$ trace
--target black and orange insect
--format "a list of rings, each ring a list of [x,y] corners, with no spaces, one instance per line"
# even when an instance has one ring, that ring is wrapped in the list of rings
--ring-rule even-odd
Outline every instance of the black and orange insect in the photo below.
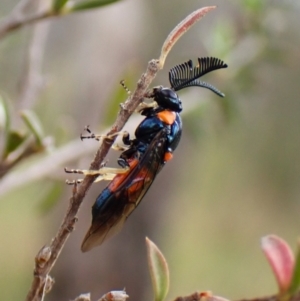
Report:
[[[198,65],[194,67],[191,60],[182,64],[173,67],[169,72],[169,80],[172,88],[166,88],[161,86],[153,88],[153,90],[146,96],[154,99],[156,107],[147,107],[141,110],[141,114],[146,117],[137,127],[135,131],[135,139],[131,139],[128,133],[123,133],[123,142],[127,148],[121,154],[117,162],[122,168],[111,168],[103,167],[98,171],[65,170],[68,172],[74,172],[88,174],[99,174],[98,180],[111,180],[107,187],[103,190],[97,198],[92,208],[92,223],[82,243],[81,249],[84,253],[101,244],[120,230],[128,217],[139,204],[153,182],[155,178],[167,161],[169,161],[180,140],[182,129],[182,122],[179,114],[182,110],[182,103],[175,91],[192,86],[197,86],[209,89],[218,95],[224,98],[224,94],[208,83],[199,80],[200,77],[212,71],[228,67],[224,62],[216,58],[198,58]]]

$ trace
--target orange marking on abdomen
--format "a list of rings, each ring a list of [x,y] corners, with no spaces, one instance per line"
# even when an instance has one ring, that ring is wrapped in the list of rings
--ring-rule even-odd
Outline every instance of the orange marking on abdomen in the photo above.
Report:
[[[173,158],[173,154],[170,152],[166,152],[164,155],[164,161],[166,162],[172,159]]]
[[[111,182],[108,187],[113,193],[122,183],[127,177],[131,170],[138,164],[139,160],[137,159],[130,159],[132,160],[128,161],[129,167],[130,165],[128,172],[121,174],[117,174]]]
[[[168,110],[164,110],[164,111],[159,112],[157,115],[158,118],[165,123],[169,125],[172,125],[174,122],[176,118],[176,116],[175,112],[173,112]]]
[[[138,173],[136,177],[133,181],[131,185],[128,190],[129,195],[132,194],[133,194],[138,191],[144,186],[146,181],[150,181],[149,180],[147,176],[149,173],[148,169],[146,168],[142,168],[144,169],[141,169],[139,173]]]

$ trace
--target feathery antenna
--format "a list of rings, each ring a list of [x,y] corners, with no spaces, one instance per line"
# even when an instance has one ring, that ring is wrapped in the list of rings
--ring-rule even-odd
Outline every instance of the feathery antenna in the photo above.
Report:
[[[210,57],[205,58],[198,58],[198,65],[194,67],[192,62],[190,59],[189,61],[171,68],[169,72],[169,79],[171,87],[175,91],[177,91],[187,87],[193,86],[197,86],[206,88],[212,91],[223,98],[225,95],[212,85],[198,79],[202,76],[212,71],[224,68],[227,68],[227,64],[226,64],[221,60],[216,58]]]

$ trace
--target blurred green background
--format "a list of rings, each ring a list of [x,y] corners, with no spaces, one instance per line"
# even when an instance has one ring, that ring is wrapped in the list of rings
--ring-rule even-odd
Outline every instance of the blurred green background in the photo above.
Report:
[[[81,241],[90,223],[90,208],[105,183],[93,185],[86,198],[79,215],[79,221],[51,274],[57,281],[46,300],[69,300],[84,292],[91,292],[94,300],[110,290],[126,288],[131,300],[152,300],[150,277],[147,270],[145,235],[159,246],[168,261],[171,275],[171,286],[168,300],[200,290],[210,290],[229,299],[248,298],[276,293],[275,281],[259,246],[261,237],[271,233],[279,235],[295,247],[299,233],[300,189],[300,2],[296,0],[197,0],[182,1],[178,0],[124,0],[103,8],[78,13],[28,26],[8,35],[0,41],[0,94],[9,102],[13,126],[18,129],[24,127],[19,115],[20,110],[32,109],[40,119],[46,136],[52,137],[53,146],[47,153],[34,156],[18,165],[0,181],[0,290],[2,300],[24,300],[31,283],[35,255],[42,246],[49,243],[56,232],[65,213],[72,188],[65,185],[64,180],[72,176],[64,174],[63,167],[87,168],[98,146],[96,141],[80,141],[79,136],[88,123],[94,131],[100,132],[112,124],[118,109],[117,104],[127,98],[118,84],[122,78],[133,91],[137,80],[151,58],[158,58],[163,41],[176,24],[192,11],[204,6],[213,5],[219,6],[192,28],[172,49],[165,66],[153,84],[168,85],[168,70],[175,65],[202,56],[215,56],[225,61],[230,68],[213,73],[205,79],[226,94],[226,99],[220,99],[209,91],[197,88],[186,89],[180,93],[183,104],[183,137],[173,159],[162,171],[141,204],[128,220],[122,232],[102,246],[84,254],[80,251]],[[26,73],[30,56],[38,63],[37,72],[42,84],[36,96],[24,97]],[[2,0],[0,4],[1,18],[7,15],[19,1]],[[136,115],[125,128],[132,132],[138,123]],[[116,155],[112,150],[109,165],[115,165]]]

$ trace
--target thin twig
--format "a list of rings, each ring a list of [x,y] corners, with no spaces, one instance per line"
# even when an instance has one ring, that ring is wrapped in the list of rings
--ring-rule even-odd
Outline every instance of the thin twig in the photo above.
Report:
[[[35,301],[42,300],[43,296],[40,292],[42,291],[48,275],[55,263],[66,241],[74,227],[75,223],[77,219],[76,216],[85,195],[92,184],[96,176],[87,175],[84,179],[82,183],[74,193],[70,200],[69,207],[61,225],[55,237],[52,241],[49,247],[51,251],[51,254],[47,262],[42,265],[36,259],[36,263],[34,271],[34,278],[29,292],[26,299],[28,301]],[[159,70],[159,64],[158,60],[151,60],[145,73],[141,77],[137,84],[137,88],[121,108],[116,121],[109,132],[108,136],[121,130],[140,102],[141,102],[146,91]],[[93,161],[90,166],[90,169],[95,170],[99,169],[100,166],[107,154],[113,142],[105,140],[102,144],[97,152]]]
[[[73,191],[73,195],[70,199],[69,207],[61,225],[55,237],[48,248],[50,251],[46,262],[38,260],[41,250],[36,258],[36,262],[34,272],[34,278],[29,292],[25,301],[41,301],[44,296],[45,286],[48,275],[55,263],[59,255],[77,220],[76,216],[85,195],[97,176],[87,175],[83,180],[79,187],[75,186]],[[147,70],[141,77],[137,84],[136,90],[129,97],[126,102],[122,105],[116,120],[107,135],[111,135],[121,130],[131,115],[142,101],[150,84],[153,80],[157,73],[163,66],[164,61],[156,60],[151,60],[148,64]],[[209,11],[216,7],[209,7],[200,9],[186,17],[174,31],[172,31],[172,35],[168,37],[164,44],[168,43],[168,48],[166,51],[162,51],[163,60],[165,60],[167,54],[178,39],[173,37],[179,36],[189,28]],[[104,140],[96,154],[94,159],[90,166],[90,170],[98,170],[114,141],[115,140]],[[199,16],[199,18],[195,18],[195,14]]]
[[[52,11],[50,10],[43,10],[45,11],[41,11],[29,16],[26,16],[20,15],[13,13],[4,19],[0,24],[0,39],[1,39],[6,36],[10,32],[19,28],[26,25],[31,24],[37,21],[52,17],[57,15]]]

